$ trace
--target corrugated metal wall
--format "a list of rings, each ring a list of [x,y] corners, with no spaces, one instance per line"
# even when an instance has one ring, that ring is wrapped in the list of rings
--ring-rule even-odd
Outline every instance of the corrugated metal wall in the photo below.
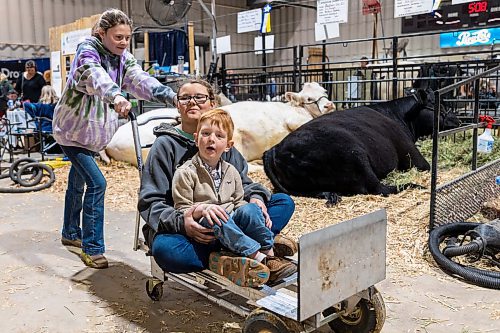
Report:
[[[314,26],[316,19],[316,10],[298,7],[284,7],[271,11],[272,33],[275,37],[275,47],[283,47],[315,43]],[[231,34],[232,51],[252,50],[254,46],[254,38],[259,35],[258,31],[237,34],[237,13],[247,9],[245,0],[237,1],[217,1],[216,11],[218,30],[218,37]],[[368,38],[373,36],[373,15],[363,16],[361,13],[362,1],[349,1],[349,8],[348,23],[340,24],[340,37],[333,40],[342,40]],[[383,3],[382,16],[379,20],[377,36],[382,36],[382,23],[385,36],[390,36],[401,33],[401,19],[393,19],[394,7],[392,1]],[[357,59],[363,55],[371,56],[371,43],[364,43],[342,48],[328,49],[327,53],[330,59],[346,60]],[[191,10],[188,14],[188,19],[195,21],[195,28],[197,33],[202,31],[206,34],[211,35],[211,26],[209,20],[196,0],[194,0]],[[260,65],[261,57],[257,55],[249,56],[230,57],[229,67],[239,66],[243,67]],[[292,54],[290,50],[268,55],[268,64],[277,63],[291,63]],[[383,47],[382,42],[378,47],[379,55],[383,55]],[[410,45],[408,49],[412,47],[419,48],[423,45]],[[308,5],[315,5],[314,1],[308,1]],[[210,2],[206,4],[210,7]],[[134,10],[134,15],[138,11]]]
[[[110,7],[122,8],[125,12],[129,4],[134,26],[155,24],[146,12],[143,0],[1,0],[1,6],[3,10],[0,22],[0,59],[13,59],[49,56],[48,41],[48,28],[69,23],[81,18],[97,14]],[[271,11],[272,32],[275,36],[275,46],[280,47],[314,43],[314,23],[316,19],[316,10],[294,7],[287,7]],[[253,50],[254,40],[259,32],[252,32],[237,34],[237,13],[247,9],[245,0],[216,0],[216,11],[218,30],[218,36],[231,35],[232,51]],[[361,12],[362,0],[350,0],[348,22],[340,25],[340,38],[331,40],[347,40],[373,37],[373,15],[363,16]],[[361,43],[341,47],[327,48],[327,54],[330,60],[349,61],[359,59],[362,55],[371,56],[371,43]],[[382,1],[382,12],[378,27],[378,36],[387,36],[400,35],[401,27],[401,19],[393,19],[394,1]],[[195,22],[195,33],[212,36],[211,21],[199,4],[197,0],[193,0],[193,4],[186,18]],[[437,51],[443,52],[439,47],[439,40],[437,36],[413,39],[406,49],[410,55],[428,54]],[[260,56],[233,57],[229,66],[253,66],[261,63]],[[278,63],[286,63],[291,61],[291,52],[269,55],[267,64]],[[383,58],[384,44],[378,43],[378,57]],[[212,1],[205,0],[209,9]],[[308,1],[308,5],[315,5],[314,1]],[[205,58],[211,59],[208,51]],[[389,47],[388,41],[384,47]]]
[[[97,14],[110,7],[120,8],[122,4],[122,0],[2,0],[0,4],[2,9],[2,18],[0,21],[0,59],[12,59],[46,57],[50,56],[48,45],[49,43],[49,37],[48,28],[65,24],[75,21],[80,18]]]
[[[272,32],[275,36],[275,47],[281,47],[292,46],[300,44],[311,44],[315,43],[314,25],[316,21],[316,11],[312,9],[296,7],[286,7],[271,11]],[[340,24],[340,37],[331,41],[369,38],[373,37],[374,15],[362,16],[362,1],[349,1],[348,23]],[[358,43],[341,48],[337,47],[327,49],[327,54],[330,60],[335,59],[345,61],[358,59],[364,55],[371,57],[371,43]],[[392,1],[382,3],[382,14],[377,27],[377,36],[382,37],[382,29],[385,36],[399,35],[401,30],[401,19],[393,19],[394,6]],[[253,48],[253,38],[259,34],[255,31],[242,34],[237,34],[233,32],[232,37],[233,44],[246,45],[248,50]],[[269,55],[269,62],[284,63],[291,62],[290,52],[282,52],[282,54]],[[378,50],[379,58],[383,53],[384,45],[380,43]],[[408,50],[412,47],[416,50],[423,47],[423,43],[419,45],[409,45]],[[218,24],[228,24],[224,18],[219,18]],[[236,30],[236,20],[231,26]],[[235,42],[241,39],[246,42]],[[315,5],[313,1],[308,3]],[[257,58],[256,63],[260,62]]]

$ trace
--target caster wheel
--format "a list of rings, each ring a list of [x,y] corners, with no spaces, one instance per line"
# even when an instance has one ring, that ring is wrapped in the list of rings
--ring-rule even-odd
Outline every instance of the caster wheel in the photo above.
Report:
[[[163,281],[162,281],[155,279],[149,279],[146,283],[146,291],[149,297],[154,301],[158,301],[162,298],[163,294]]]
[[[261,309],[253,310],[248,316],[245,321],[242,329],[242,333],[286,333],[291,332],[285,323],[280,317],[269,312]]]
[[[386,312],[385,311],[385,305],[379,292],[375,288],[375,292],[370,300],[365,299],[361,299],[350,314],[342,315],[336,319],[328,323],[328,324],[333,331],[337,333],[375,333],[380,332],[384,324]],[[335,311],[335,309],[331,307],[322,312],[324,316],[332,315]]]

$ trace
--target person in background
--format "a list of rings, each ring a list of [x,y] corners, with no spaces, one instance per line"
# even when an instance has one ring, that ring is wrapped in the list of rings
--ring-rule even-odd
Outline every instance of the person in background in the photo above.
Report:
[[[42,88],[46,85],[45,79],[43,78],[42,74],[38,73],[37,70],[36,63],[32,60],[30,60],[25,63],[25,71],[19,77],[16,83],[15,88],[21,96],[22,101],[26,101],[35,103],[38,102],[40,97]]]
[[[22,104],[20,102],[18,97],[18,93],[15,89],[11,89],[7,94],[7,110],[13,110],[17,108],[21,108]]]
[[[367,68],[369,63],[369,61],[367,57],[366,56],[362,56],[360,59],[360,69],[363,70]]]
[[[52,133],[52,122],[55,106],[59,99],[55,91],[51,85],[47,85],[42,88],[41,96],[39,102],[40,103],[34,103],[26,102],[23,104],[25,112],[34,119],[37,130],[43,133]],[[62,152],[59,146],[55,144],[53,137],[49,136],[43,136],[40,140],[41,150],[49,154],[61,154]]]
[[[155,260],[164,271],[175,273],[186,273],[200,271],[208,267],[210,253],[221,249],[220,242],[214,242],[213,229],[205,228],[193,219],[193,208],[183,212],[175,209],[172,194],[172,179],[177,168],[195,155],[198,150],[195,144],[194,137],[200,116],[216,106],[214,88],[204,80],[191,80],[181,85],[178,92],[176,105],[181,117],[181,124],[176,127],[166,124],[159,125],[154,132],[157,137],[149,153],[144,167],[139,196],[138,210],[146,223],[143,229],[145,240],[150,249]],[[274,235],[274,254],[279,257],[286,255],[293,255],[297,250],[297,243],[279,233],[287,225],[294,211],[295,205],[290,196],[282,193],[271,194],[263,185],[254,182],[247,176],[248,166],[242,155],[233,147],[222,155],[222,159],[231,164],[237,169],[243,184],[245,200],[258,206],[261,210],[267,224],[271,223],[271,230]]]
[[[80,257],[87,266],[95,268],[108,268],[108,262],[105,256],[104,231],[104,199],[106,187],[106,181],[93,156],[109,143],[119,126],[118,115],[126,117],[131,108],[131,103],[122,95],[126,91],[140,99],[162,103],[172,102],[175,95],[172,89],[162,84],[141,69],[133,55],[127,51],[132,33],[132,22],[125,13],[117,9],[109,9],[101,14],[92,31],[92,35],[79,44],[71,66],[65,88],[59,101],[54,110],[53,135],[65,154],[71,162],[65,199],[63,228],[61,241],[63,245],[82,247]]]
[[[37,122],[37,129],[46,132],[52,132],[52,122],[54,111],[55,106],[59,99],[54,89],[50,86],[47,85],[42,88],[41,95],[39,103],[24,102],[24,107],[25,111],[33,118],[38,117],[42,117],[47,119],[41,119],[41,128],[39,128],[39,124]]]
[[[268,282],[273,283],[289,276],[296,272],[296,266],[292,263],[274,256],[273,244],[274,235],[270,229],[271,221],[266,226],[266,220],[260,208],[256,204],[247,202],[243,199],[244,193],[241,177],[237,169],[229,163],[221,159],[222,154],[229,151],[233,144],[232,138],[234,125],[229,114],[222,109],[214,109],[201,115],[194,137],[198,151],[195,155],[176,170],[172,181],[174,208],[183,212],[193,208],[193,219],[206,228],[213,230],[215,238],[227,249],[240,257],[214,252],[209,256],[209,269],[227,278],[237,285],[255,287]]]
[[[43,77],[46,83],[46,85],[51,85],[51,70],[49,69],[50,70],[45,70],[43,74]]]
[[[358,91],[359,99],[366,100],[375,99],[371,90],[372,87],[371,82],[366,82],[368,80],[374,80],[373,74],[371,70],[369,70],[369,59],[365,56],[360,57],[360,66],[357,73],[358,77],[361,81],[365,81],[365,82],[361,82],[358,86],[359,92]]]
[[[0,73],[0,117],[4,116],[7,109],[7,100],[8,100],[7,96],[8,94],[13,88],[7,77],[4,73]]]
[[[8,78],[4,73],[0,73],[0,98],[4,98],[6,101],[6,96],[9,91],[13,89],[13,87]]]

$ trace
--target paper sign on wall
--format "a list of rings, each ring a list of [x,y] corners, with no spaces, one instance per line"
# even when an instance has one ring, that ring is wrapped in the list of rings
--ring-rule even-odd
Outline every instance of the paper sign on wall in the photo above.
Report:
[[[321,24],[334,23],[346,23],[348,15],[348,0],[317,0],[317,22]]]
[[[274,35],[265,35],[265,45],[266,53],[272,53],[275,51],[271,50],[274,48]],[[259,36],[254,38],[254,46],[255,54],[262,54],[262,36]]]
[[[339,37],[339,24],[337,23],[321,24],[317,22],[315,24],[315,41],[319,41],[326,40],[334,38]]]
[[[432,11],[433,5],[433,0],[422,0],[418,1],[410,0],[395,0],[394,7],[394,18],[401,17],[410,16],[433,12]]]
[[[261,26],[262,18],[262,9],[257,9],[247,11],[238,12],[237,19],[237,33],[241,33],[260,30]]]
[[[61,66],[61,52],[59,51],[54,51],[52,52],[51,53],[50,61],[51,75],[51,85],[54,89],[57,95],[57,96],[61,96],[62,85]]]
[[[231,42],[230,35],[226,35],[228,36],[224,36],[216,38],[216,43],[217,53],[220,54],[224,53],[231,52]]]
[[[82,42],[87,37],[91,36],[91,29],[90,28],[86,29],[78,30],[61,34],[61,51],[63,56],[71,54],[75,54],[78,44]]]

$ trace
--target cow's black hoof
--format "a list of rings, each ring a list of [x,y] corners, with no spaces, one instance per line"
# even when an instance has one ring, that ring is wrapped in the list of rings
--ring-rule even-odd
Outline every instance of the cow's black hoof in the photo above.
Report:
[[[382,185],[380,189],[379,194],[383,196],[383,197],[387,197],[392,194],[396,194],[400,192],[402,190],[399,190],[397,186],[387,185]]]

